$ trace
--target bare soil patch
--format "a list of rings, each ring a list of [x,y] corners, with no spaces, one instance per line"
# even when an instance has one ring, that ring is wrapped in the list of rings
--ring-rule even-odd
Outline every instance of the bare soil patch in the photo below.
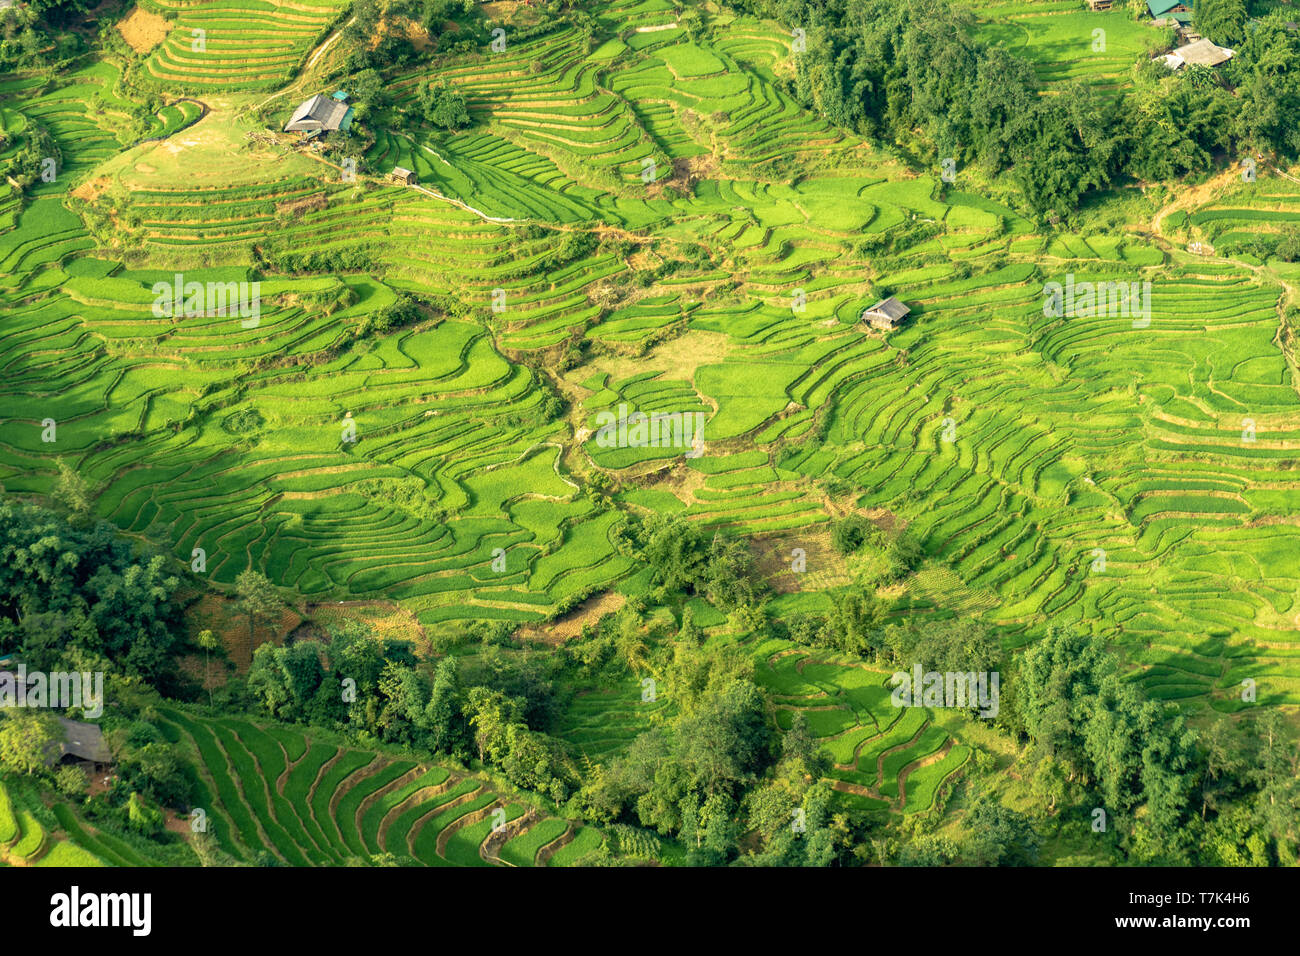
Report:
[[[609,354],[601,355],[568,375],[575,381],[584,381],[597,371],[607,373],[615,380],[650,371],[669,373],[671,378],[693,380],[696,370],[703,365],[721,363],[731,348],[726,334],[691,329],[683,334],[667,340],[656,346],[647,354],[633,357]]]
[[[75,198],[87,202],[93,202],[107,189],[111,182],[110,177],[102,176],[84,182],[71,191],[71,195]]]
[[[422,26],[414,21],[408,21],[406,25],[406,33],[407,37],[418,51],[424,51],[432,46],[432,42],[426,29]]]
[[[628,256],[627,261],[630,268],[637,271],[642,271],[650,268],[655,264],[649,251],[644,250],[635,252]]]
[[[508,19],[522,4],[521,0],[495,0],[495,2],[482,3],[479,7],[487,19],[501,21]]]
[[[137,53],[148,53],[164,41],[172,28],[171,23],[161,16],[136,6],[128,17],[117,23],[117,28],[130,47]]]
[[[669,470],[657,472],[653,481],[641,482],[647,487],[670,492],[688,505],[696,503],[696,491],[703,487],[707,479],[705,474],[680,462],[675,462]]]
[[[594,625],[606,614],[617,612],[626,602],[625,596],[617,592],[609,591],[590,598],[563,617],[550,623],[525,626],[518,633],[524,639],[557,646],[581,634],[583,627],[589,623]]]
[[[711,152],[699,156],[680,158],[673,160],[673,174],[671,182],[681,187],[689,194],[693,194],[695,185],[698,181],[717,178],[719,169],[718,159]]]
[[[424,628],[412,613],[396,604],[378,601],[369,601],[309,603],[304,610],[308,618],[293,635],[295,639],[325,638],[328,625],[353,621],[369,626],[376,639],[409,640],[418,656],[431,653],[431,644]]]
[[[379,24],[370,44],[371,49],[376,48],[384,36],[393,33],[405,35],[415,49],[419,51],[424,51],[432,46],[432,42],[426,29],[414,20],[402,17],[383,19]]]
[[[851,578],[844,559],[832,545],[830,531],[820,529],[796,530],[755,537],[749,542],[759,570],[775,591],[782,594],[813,590],[823,590],[848,584]],[[802,550],[805,570],[801,572],[793,571],[795,549]]]
[[[208,594],[199,599],[186,614],[187,636],[192,642],[203,629],[211,629],[220,641],[237,673],[244,674],[249,668],[255,648],[268,641],[282,646],[286,637],[302,623],[303,617],[294,609],[287,609],[273,623],[257,622],[250,635],[247,615],[239,611],[234,598],[215,594]],[[210,671],[210,677],[205,686],[218,687],[226,683],[229,673],[218,655],[214,653]],[[200,681],[204,681],[205,658],[201,652],[181,659],[182,667]]]
[[[277,203],[275,209],[277,217],[286,215],[296,217],[308,212],[314,212],[325,208],[328,204],[327,198],[322,192],[303,199],[285,201]]]
[[[87,773],[88,785],[87,794],[92,797],[99,796],[109,791],[117,779],[117,774],[110,771],[106,773]]]

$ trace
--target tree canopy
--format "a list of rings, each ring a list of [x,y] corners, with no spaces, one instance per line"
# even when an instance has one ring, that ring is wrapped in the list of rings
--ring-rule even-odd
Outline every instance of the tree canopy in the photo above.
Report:
[[[177,645],[179,611],[172,599],[180,583],[163,555],[137,552],[107,522],[86,526],[72,523],[50,510],[27,504],[0,500],[0,649],[20,651],[29,666],[50,669],[77,652],[98,656],[128,674],[154,680],[172,670],[171,653]]]

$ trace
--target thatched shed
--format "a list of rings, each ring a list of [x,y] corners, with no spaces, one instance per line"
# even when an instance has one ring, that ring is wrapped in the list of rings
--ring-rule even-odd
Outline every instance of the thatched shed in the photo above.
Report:
[[[50,766],[67,764],[90,763],[95,771],[102,771],[115,762],[99,725],[58,717],[62,738],[52,742],[47,753],[46,762]]]

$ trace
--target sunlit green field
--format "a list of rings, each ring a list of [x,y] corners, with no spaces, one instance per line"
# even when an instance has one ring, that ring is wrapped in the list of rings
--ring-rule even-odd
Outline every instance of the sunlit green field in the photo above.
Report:
[[[252,566],[306,599],[393,598],[433,629],[450,621],[550,621],[594,594],[648,590],[616,542],[621,510],[679,512],[706,527],[751,536],[814,534],[836,514],[858,509],[906,523],[957,585],[944,595],[910,584],[899,599],[942,612],[963,601],[983,608],[1010,648],[1028,645],[1054,622],[1105,635],[1134,667],[1149,695],[1229,712],[1243,677],[1257,679],[1265,703],[1300,703],[1300,572],[1296,568],[1300,394],[1278,339],[1285,273],[1244,259],[1197,257],[1128,233],[1043,235],[1015,211],[904,163],[798,107],[776,78],[792,73],[787,33],[741,17],[694,41],[672,23],[669,4],[608,4],[600,16],[619,38],[590,48],[565,25],[496,54],[425,63],[393,81],[397,105],[409,106],[422,79],[446,79],[465,91],[476,124],[456,135],[407,135],[378,126],[355,183],[312,158],[243,141],[255,124],[238,96],[183,131],[184,151],[119,135],[113,112],[86,109],[82,85],[111,99],[115,67],[100,63],[70,86],[33,95],[21,79],[0,84],[0,121],[15,134],[39,120],[64,152],[63,174],[22,201],[0,193],[1,483],[10,494],[47,493],[62,457],[90,480],[95,515],[190,562],[198,551],[219,588]],[[863,807],[905,813],[927,810],[970,756],[961,727],[880,708],[883,674],[766,647],[754,653],[784,722],[801,709],[834,758],[836,784]],[[276,751],[248,752],[260,732],[174,718],[177,738],[191,741],[226,809],[216,832],[237,858],[265,849],[288,862],[330,862],[385,850],[432,864],[475,861],[486,833],[477,819],[446,844],[416,824],[435,804],[409,801],[432,777],[384,791],[395,816],[331,823],[294,779],[254,806],[221,789],[227,759],[273,774]],[[1073,4],[973,5],[983,35],[1024,51],[1053,87],[1076,77],[1112,87],[1161,35],[1121,11],[1090,15]],[[277,86],[313,46],[338,11],[323,4],[274,50],[229,58],[214,26],[206,57],[190,58],[170,39],[146,64],[159,84],[246,92]],[[155,317],[153,286],[179,272],[199,281],[261,281],[261,317],[252,328],[229,316]],[[1189,222],[1218,243],[1295,218],[1295,185],[1262,176],[1257,192],[1194,211]],[[1151,283],[1148,326],[1121,315],[1046,317],[1043,287],[1065,279]],[[705,416],[698,458],[683,447],[601,447],[594,434],[598,415],[617,409]],[[626,698],[588,700],[567,715],[563,733],[596,760],[616,751],[644,722]],[[421,322],[386,333],[363,333],[366,321],[406,291],[438,304]],[[883,336],[859,322],[861,309],[888,294],[908,303],[909,322]],[[558,835],[547,820],[502,856],[522,865]],[[415,169],[426,192],[383,181],[395,164]],[[812,607],[823,597],[812,588],[783,600]],[[158,113],[159,136],[191,116]]]

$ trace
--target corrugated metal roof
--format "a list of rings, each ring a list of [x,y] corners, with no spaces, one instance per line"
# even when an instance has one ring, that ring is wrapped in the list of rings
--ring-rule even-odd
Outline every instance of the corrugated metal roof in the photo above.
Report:
[[[1191,8],[1194,6],[1191,0],[1147,0],[1147,7],[1153,17],[1158,17],[1177,6],[1181,4]]]
[[[884,316],[892,321],[897,321],[910,313],[910,309],[895,297],[890,297],[878,302],[865,311],[866,313]]]
[[[1201,39],[1173,50],[1173,54],[1183,60],[1186,64],[1209,66],[1216,66],[1228,60],[1234,55],[1234,51],[1220,47],[1207,39]]]

